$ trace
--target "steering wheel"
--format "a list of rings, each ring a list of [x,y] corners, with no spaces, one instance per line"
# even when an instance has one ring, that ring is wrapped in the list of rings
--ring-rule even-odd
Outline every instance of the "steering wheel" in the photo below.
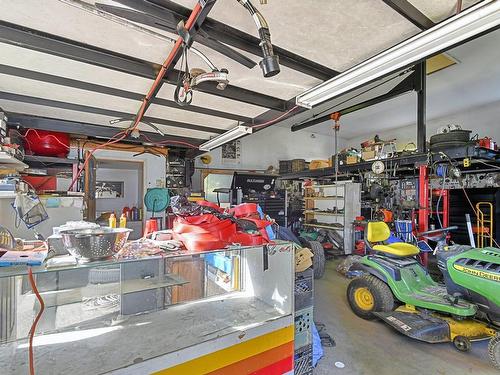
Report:
[[[430,240],[435,241],[439,240],[440,238],[445,237],[449,233],[447,232],[453,231],[458,229],[458,226],[452,226],[448,227],[436,229],[435,229],[423,232],[417,233],[417,237],[423,237]]]
[[[418,233],[417,234],[418,237],[423,237],[428,240],[436,242],[436,246],[433,252],[435,256],[436,252],[442,249],[447,245],[446,240],[447,234],[451,231],[457,230],[459,228],[456,226],[451,226],[449,227],[441,228]]]

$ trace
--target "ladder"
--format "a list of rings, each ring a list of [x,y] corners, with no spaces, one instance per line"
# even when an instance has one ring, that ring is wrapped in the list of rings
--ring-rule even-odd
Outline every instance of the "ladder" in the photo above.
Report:
[[[488,202],[478,202],[475,207],[476,207],[477,223],[477,246],[482,249],[485,245],[492,247],[493,245],[493,224],[494,218],[493,211],[493,207],[492,203]],[[489,238],[489,246],[488,243],[488,236]]]

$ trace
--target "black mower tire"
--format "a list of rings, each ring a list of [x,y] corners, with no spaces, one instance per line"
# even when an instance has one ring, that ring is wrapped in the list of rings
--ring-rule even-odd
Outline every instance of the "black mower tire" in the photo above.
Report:
[[[466,337],[462,336],[456,336],[453,340],[453,344],[457,350],[461,351],[462,352],[468,352],[472,349],[472,344],[470,340]]]
[[[498,333],[489,341],[488,348],[488,354],[491,362],[494,367],[500,370],[500,333]]]
[[[395,304],[395,300],[392,292],[389,286],[383,281],[372,275],[364,275],[354,279],[349,284],[347,290],[347,300],[353,312],[359,317],[366,320],[373,320],[377,318],[372,312],[388,312],[394,310]],[[373,297],[374,302],[373,307],[369,310],[362,309],[356,304],[355,295],[356,289],[365,288],[369,290]]]
[[[313,252],[313,262],[314,278],[319,279],[323,277],[325,272],[325,263],[326,259],[325,256],[324,249],[321,243],[317,241],[309,241],[310,250]]]
[[[447,133],[443,133],[432,135],[429,140],[431,146],[448,143],[449,142],[455,142],[466,143],[470,141],[470,131],[464,130],[454,130],[456,131],[451,131]]]
[[[449,142],[442,142],[431,145],[430,146],[430,150],[433,151],[438,151],[449,148],[460,147],[466,146],[469,142],[451,141]]]

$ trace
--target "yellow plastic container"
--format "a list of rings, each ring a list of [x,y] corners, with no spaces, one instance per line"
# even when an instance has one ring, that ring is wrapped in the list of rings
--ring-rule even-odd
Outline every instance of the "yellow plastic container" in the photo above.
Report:
[[[114,213],[110,215],[109,220],[109,227],[112,228],[116,228],[116,225],[117,223],[115,214]]]
[[[119,224],[120,228],[126,228],[127,220],[126,215],[124,214],[122,214],[120,218]]]

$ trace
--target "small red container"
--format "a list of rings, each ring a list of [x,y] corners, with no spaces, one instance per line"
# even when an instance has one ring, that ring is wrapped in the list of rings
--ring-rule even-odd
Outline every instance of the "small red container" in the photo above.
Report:
[[[158,222],[156,218],[154,218],[146,220],[146,224],[143,236],[146,237],[150,234],[154,232],[158,231]]]
[[[57,190],[57,180],[56,176],[23,176],[23,180],[33,187],[37,193],[45,191],[53,191]]]
[[[25,133],[24,146],[28,154],[32,154],[44,156],[67,157],[70,147],[70,135],[65,133],[30,129]]]
[[[479,146],[485,148],[493,150],[497,150],[497,147],[496,142],[494,142],[491,138],[487,137],[485,137],[483,138],[478,140],[478,142]]]

